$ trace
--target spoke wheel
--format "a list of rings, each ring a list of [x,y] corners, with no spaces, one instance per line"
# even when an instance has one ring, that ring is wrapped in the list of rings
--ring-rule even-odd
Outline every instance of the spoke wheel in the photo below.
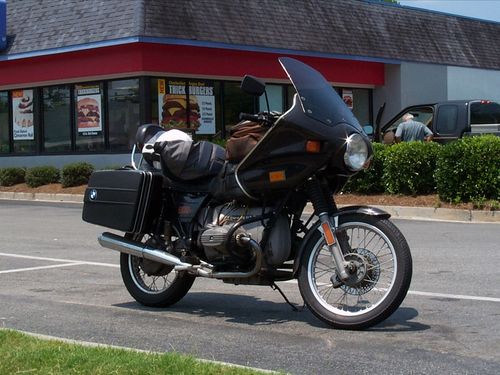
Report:
[[[410,251],[402,234],[391,222],[364,215],[346,215],[340,219],[339,242],[344,253],[344,258],[348,264],[349,279],[341,281],[337,274],[334,260],[319,230],[309,240],[301,260],[301,271],[299,277],[299,286],[304,300],[314,314],[327,323],[337,328],[358,329],[369,327],[385,319],[397,309],[405,297],[411,280],[412,266]]]
[[[166,265],[128,254],[122,253],[120,257],[120,265],[122,277],[124,283],[132,297],[142,304],[147,306],[156,307],[165,307],[174,304],[187,294],[194,281],[195,277],[184,272],[178,272],[174,271],[172,266]],[[128,235],[126,237],[146,243],[151,239],[146,235],[141,237],[137,236]]]

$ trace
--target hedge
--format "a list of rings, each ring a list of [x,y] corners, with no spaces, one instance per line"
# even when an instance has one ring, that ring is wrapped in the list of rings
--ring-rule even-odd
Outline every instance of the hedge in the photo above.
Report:
[[[25,176],[26,172],[25,168],[13,167],[5,168],[0,169],[0,186],[10,186],[21,183],[25,182]]]
[[[385,184],[385,191],[392,194],[399,194],[412,195],[433,193],[436,189],[433,176],[436,166],[437,157],[441,150],[442,146],[433,142],[405,142],[390,146],[386,152],[383,177]]]
[[[481,201],[486,199],[500,200],[500,137],[491,135],[478,137],[467,137],[447,145],[438,156],[435,178],[437,185],[437,193],[442,201],[456,202]]]
[[[94,170],[94,168],[92,164],[84,162],[79,162],[77,163],[69,164],[63,167],[61,171],[61,183],[63,187],[67,187],[78,186],[88,183],[89,178]]]
[[[464,202],[483,202],[489,200],[500,201],[500,137],[487,135],[478,137],[467,137],[443,146],[436,143],[410,142],[387,146],[379,144],[374,144],[374,159],[370,169],[359,173],[353,177],[342,191],[364,194],[377,193],[405,194],[412,195],[437,192],[441,200],[457,203]]]
[[[40,166],[38,167],[34,167],[26,170],[25,180],[26,184],[30,187],[36,187],[52,183],[59,183],[59,170],[52,166]]]

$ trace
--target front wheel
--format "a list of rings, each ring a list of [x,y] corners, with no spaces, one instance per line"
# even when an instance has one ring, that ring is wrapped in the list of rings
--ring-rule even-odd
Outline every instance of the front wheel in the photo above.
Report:
[[[347,329],[364,329],[379,323],[388,317],[399,307],[406,295],[411,281],[412,271],[412,260],[408,245],[404,237],[397,227],[388,220],[360,214],[350,214],[339,217],[339,227],[337,235],[345,259],[351,266],[350,277],[342,282],[337,275],[334,260],[319,230],[315,232],[308,242],[302,255],[299,279],[299,289],[306,304],[319,319],[336,328]]]
[[[144,305],[152,307],[165,307],[173,304],[177,302],[188,293],[195,279],[196,278],[184,271],[180,272],[174,271],[172,266],[162,264],[146,259],[123,253],[121,253],[120,260],[120,267],[123,281],[130,294],[135,300]],[[148,236],[136,236],[128,235],[125,237],[147,243],[148,241]]]

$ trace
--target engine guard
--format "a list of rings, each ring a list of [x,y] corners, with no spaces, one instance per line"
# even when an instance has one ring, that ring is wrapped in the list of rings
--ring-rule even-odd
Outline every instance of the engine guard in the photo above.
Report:
[[[375,207],[360,205],[354,206],[346,206],[338,209],[338,211],[333,215],[330,216],[333,218],[338,218],[344,215],[349,214],[360,214],[377,217],[381,219],[387,219],[391,217],[389,213],[379,208]],[[295,279],[297,276],[297,272],[299,268],[300,264],[300,260],[305,247],[309,240],[315,232],[319,228],[321,224],[318,219],[311,227],[303,239],[300,247],[295,257],[293,268],[293,275]]]

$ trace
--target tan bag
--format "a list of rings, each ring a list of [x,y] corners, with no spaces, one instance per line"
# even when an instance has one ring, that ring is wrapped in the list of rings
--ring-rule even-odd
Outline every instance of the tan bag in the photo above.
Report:
[[[232,163],[238,163],[251,151],[260,139],[262,138],[269,128],[267,128],[256,122],[248,121],[242,121],[230,129],[230,137],[226,144],[226,160]]]

